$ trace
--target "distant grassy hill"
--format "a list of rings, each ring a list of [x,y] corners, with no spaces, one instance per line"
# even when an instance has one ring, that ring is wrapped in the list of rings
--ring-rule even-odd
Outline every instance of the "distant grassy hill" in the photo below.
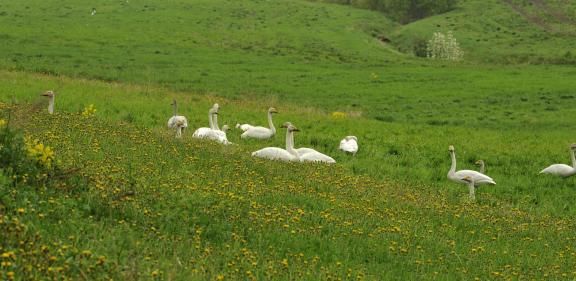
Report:
[[[465,59],[486,63],[510,64],[525,63],[538,63],[547,64],[551,63],[572,64],[576,63],[576,22],[568,16],[573,15],[576,10],[573,4],[562,1],[547,1],[555,4],[543,4],[539,8],[536,4],[544,1],[512,1],[490,0],[486,1],[462,0],[459,8],[453,11],[414,22],[397,29],[392,37],[392,42],[398,45],[403,52],[410,52],[417,48],[436,31],[444,32],[452,30],[466,52]]]

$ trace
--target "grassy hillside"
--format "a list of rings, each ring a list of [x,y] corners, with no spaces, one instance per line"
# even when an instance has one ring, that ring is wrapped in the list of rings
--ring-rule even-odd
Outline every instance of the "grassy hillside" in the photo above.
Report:
[[[574,247],[574,180],[537,175],[548,164],[570,162],[568,146],[574,141],[576,69],[572,66],[575,42],[572,26],[574,5],[561,1],[460,1],[459,9],[402,26],[378,13],[339,5],[302,1],[228,0],[62,1],[19,0],[0,3],[0,119],[9,121],[9,127],[54,148],[58,171],[37,171],[38,183],[32,175],[19,175],[31,182],[15,181],[11,175],[19,166],[2,157],[0,184],[0,230],[7,238],[0,241],[0,279],[30,279],[47,278],[139,280],[206,280],[241,279],[272,280],[397,279],[575,279],[576,253]],[[237,145],[225,147],[191,138],[194,128],[207,126],[207,110],[215,101],[221,105],[219,124],[250,123],[264,125],[266,108],[274,105],[280,112],[274,119],[277,127],[288,120],[301,129],[295,139],[297,147],[312,147],[333,156],[339,164],[332,166],[274,163],[252,159],[249,153],[266,146],[284,146],[284,131],[267,141],[243,141],[238,130],[229,131],[228,139]],[[431,61],[411,55],[413,46],[438,31],[452,30],[466,51],[464,62],[455,63]],[[481,158],[498,185],[478,188],[476,202],[468,201],[466,187],[448,181],[449,145],[455,145],[459,169],[476,169],[473,163]],[[180,113],[188,117],[190,128],[179,141],[166,127],[172,99],[179,100]],[[354,158],[337,150],[338,142],[346,135],[358,135],[361,150]],[[37,96],[48,88],[57,91],[55,116],[45,114],[46,98]],[[79,113],[93,103],[96,115],[88,118]],[[2,156],[13,148],[3,143],[0,149]],[[10,133],[2,127],[2,142]]]
[[[550,213],[548,209],[525,203],[515,206],[490,193],[501,186],[480,189],[478,202],[470,203],[462,186],[436,190],[422,185],[385,182],[353,175],[351,170],[340,165],[332,166],[276,163],[249,158],[251,148],[270,144],[259,143],[223,146],[190,138],[188,133],[182,140],[173,139],[173,133],[155,124],[131,124],[115,120],[119,115],[108,115],[109,119],[101,119],[104,109],[98,105],[96,116],[86,117],[72,110],[79,105],[62,102],[55,116],[46,115],[43,102],[13,106],[3,104],[3,118],[10,118],[10,127],[23,129],[26,134],[53,148],[58,165],[87,180],[69,186],[55,176],[46,188],[30,186],[20,182],[13,188],[5,184],[0,191],[3,207],[0,213],[0,227],[8,239],[0,243],[3,260],[10,263],[0,273],[3,279],[12,276],[18,279],[47,277],[76,279],[177,280],[270,279],[274,280],[315,279],[405,280],[414,279],[572,278],[575,259],[572,215]],[[120,107],[127,97],[139,97],[143,105],[166,103],[173,94],[160,91],[143,92],[142,88],[23,75],[11,76],[18,84],[57,83],[68,89],[84,89],[68,96],[92,103],[91,96],[107,97]],[[243,114],[224,101],[223,113],[239,116]],[[305,112],[294,110],[289,119],[307,126],[297,115]],[[323,123],[338,123],[309,112]],[[341,163],[356,161],[336,154]],[[193,103],[207,105],[211,101],[201,98]],[[443,147],[441,159],[448,155]],[[17,241],[35,241],[23,245]],[[279,143],[280,135],[272,143]]]
[[[576,23],[569,20],[565,22],[560,22],[549,14],[555,12],[544,11],[526,3],[531,1],[502,1],[498,0],[482,1],[467,0],[461,2],[461,7],[448,13],[435,16],[403,26],[396,30],[392,38],[393,42],[399,45],[401,50],[411,52],[418,43],[431,37],[432,33],[438,31],[446,32],[451,30],[462,45],[467,60],[504,64],[532,63],[543,64],[555,63],[566,64],[574,64],[575,60],[574,33],[576,29]],[[575,13],[574,7],[567,4],[562,4],[563,13],[567,15]]]

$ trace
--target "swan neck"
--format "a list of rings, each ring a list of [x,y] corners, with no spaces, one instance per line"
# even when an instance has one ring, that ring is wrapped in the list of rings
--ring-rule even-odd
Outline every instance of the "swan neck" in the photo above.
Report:
[[[480,168],[480,173],[484,174],[485,172],[485,164],[483,163],[481,163]]]
[[[210,129],[214,129],[213,118],[213,114],[210,110],[209,113],[209,125]]]
[[[172,116],[177,116],[177,104],[178,103],[174,102],[173,107],[174,115]]]
[[[449,171],[448,175],[453,175],[455,173],[456,167],[456,161],[455,152],[453,151],[450,152],[451,156],[451,167]]]
[[[48,110],[50,114],[53,114],[54,108],[54,96],[51,96],[49,99],[49,101]]]
[[[214,128],[212,128],[216,130],[220,130],[220,129],[218,125],[218,115],[216,114],[211,115],[214,117],[212,117],[213,119],[213,124]]]
[[[276,132],[272,119],[272,112],[268,112],[268,121],[270,130],[274,133]]]
[[[571,150],[571,154],[572,166],[575,170],[576,168],[576,161],[575,152],[572,148]]]
[[[299,157],[298,152],[294,149],[293,144],[293,136],[294,132],[289,130],[287,130],[286,139],[286,150],[291,154],[297,157]]]

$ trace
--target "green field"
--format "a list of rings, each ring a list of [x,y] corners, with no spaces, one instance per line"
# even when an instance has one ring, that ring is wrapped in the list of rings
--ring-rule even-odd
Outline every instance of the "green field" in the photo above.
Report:
[[[3,120],[7,121],[0,150],[8,151],[6,134],[14,129],[53,148],[57,162],[47,181],[24,182],[10,178],[20,166],[3,165],[0,180],[0,232],[7,238],[0,241],[0,279],[233,280],[307,280],[536,279],[572,280],[576,278],[575,181],[537,174],[552,163],[570,163],[569,146],[573,141],[576,89],[574,5],[560,1],[500,1],[462,0],[454,11],[402,25],[379,13],[336,4],[301,1],[148,0],[144,1],[20,1],[0,2],[0,94]],[[276,127],[288,120],[302,130],[296,134],[296,146],[313,147],[332,156],[339,163],[334,166],[278,163],[252,159],[249,153],[266,146],[284,146],[284,130],[268,141],[241,140],[239,130],[229,130],[228,139],[238,145],[224,146],[191,138],[194,128],[207,127],[207,110],[214,102],[220,103],[220,124],[265,124],[265,110],[273,105],[281,112],[274,117]],[[466,187],[446,180],[450,162],[447,146],[455,145],[460,169],[476,169],[473,162],[482,158],[497,185],[478,188],[476,202],[468,200]],[[415,56],[411,51],[435,32],[452,30],[466,52],[462,62],[441,62]],[[174,98],[191,126],[182,139],[174,139],[174,132],[165,128]],[[353,157],[336,150],[345,135],[359,136],[360,152]],[[46,114],[46,99],[38,95],[49,88],[57,91],[55,116]],[[97,110],[93,117],[80,114],[91,103]],[[345,112],[346,118],[335,118],[333,112]]]

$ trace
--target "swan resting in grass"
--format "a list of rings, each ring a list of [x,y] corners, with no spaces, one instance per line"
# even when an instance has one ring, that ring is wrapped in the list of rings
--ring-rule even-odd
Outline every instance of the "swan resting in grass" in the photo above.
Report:
[[[554,164],[544,169],[539,173],[541,174],[549,174],[565,178],[573,175],[576,174],[576,158],[575,156],[576,144],[572,144],[570,147],[571,153],[572,167],[568,165],[564,164]]]
[[[306,147],[298,148],[294,148],[294,141],[293,134],[290,134],[290,138],[286,141],[286,150],[293,150],[297,152],[299,157],[300,161],[305,162],[320,162],[332,164],[337,162],[334,159],[327,155],[321,153],[311,148],[304,148]],[[290,128],[290,126],[294,126],[289,122],[285,122],[282,126],[282,128]]]
[[[235,127],[243,131],[244,132],[253,127],[255,127],[249,124],[241,124],[237,123]]]
[[[454,146],[450,145],[449,147],[449,151],[451,155],[451,167],[448,173],[447,177],[451,180],[458,183],[466,184],[470,186],[470,182],[472,182],[472,188],[481,185],[489,184],[490,185],[496,185],[496,182],[490,177],[482,173],[476,171],[470,170],[462,170],[456,171],[456,159]],[[470,193],[474,195],[474,190],[471,190]]]
[[[168,120],[167,124],[169,128],[174,129],[176,129],[177,133],[176,134],[177,137],[180,137],[182,133],[188,126],[188,122],[185,116],[179,116],[177,113],[178,109],[176,100],[173,100],[172,104],[174,113],[172,117]]]
[[[226,132],[228,131],[229,127],[228,125],[224,125],[221,130],[213,130],[208,134],[207,134],[205,138],[208,139],[213,140],[225,145],[232,144],[232,143],[227,140],[227,137]]]
[[[358,150],[357,136],[346,136],[345,138],[341,140],[340,144],[339,149],[346,152],[351,153],[354,155],[355,155]]]
[[[300,159],[297,151],[296,151],[289,145],[290,141],[293,137],[294,132],[300,131],[299,129],[291,125],[287,127],[286,140],[286,144],[287,150],[281,148],[275,147],[267,147],[254,152],[252,154],[253,157],[261,158],[271,160],[275,160],[287,162],[296,162],[300,161]]]
[[[474,163],[479,166],[479,172],[483,174],[485,173],[485,164],[483,160],[478,160]]]
[[[210,135],[211,131],[216,129],[215,125],[214,124],[214,116],[218,114],[219,107],[218,104],[214,104],[214,106],[210,109],[208,115],[209,113],[209,128],[205,127],[202,127],[196,130],[193,135],[194,138],[205,138],[209,133]]]
[[[41,95],[49,98],[49,102],[48,109],[49,114],[53,114],[54,110],[54,106],[55,94],[53,91],[49,90],[50,91],[47,91],[42,94]]]
[[[269,128],[258,126],[254,126],[248,127],[248,128],[245,132],[241,134],[241,138],[244,139],[250,138],[259,139],[268,139],[275,135],[276,131],[272,119],[272,114],[274,113],[278,113],[278,112],[275,108],[271,107],[268,110],[268,120]]]

